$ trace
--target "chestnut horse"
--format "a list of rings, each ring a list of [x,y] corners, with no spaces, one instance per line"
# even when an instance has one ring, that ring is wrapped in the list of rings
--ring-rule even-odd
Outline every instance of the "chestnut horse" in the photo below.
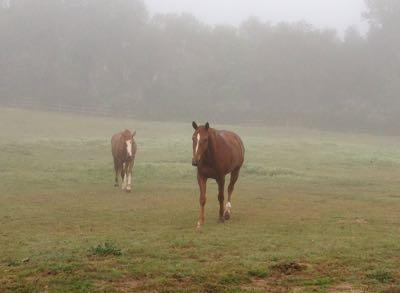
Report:
[[[210,128],[208,122],[203,126],[198,126],[194,121],[192,125],[195,130],[193,137],[193,154],[192,165],[197,167],[197,177],[200,190],[200,214],[197,226],[199,230],[204,224],[204,211],[206,200],[206,183],[209,178],[215,179],[218,185],[218,198],[220,206],[219,213],[220,222],[230,219],[231,213],[231,196],[241,168],[244,161],[244,154],[245,150],[242,140],[238,135],[232,132],[223,130],[217,130]],[[230,182],[228,188],[228,199],[224,210],[224,199],[225,177],[230,172]]]
[[[131,191],[132,171],[133,166],[137,148],[134,138],[136,131],[132,133],[127,129],[122,132],[113,135],[111,141],[113,160],[114,158],[115,180],[115,187],[118,187],[119,185],[118,179],[120,174],[122,181],[122,190]]]

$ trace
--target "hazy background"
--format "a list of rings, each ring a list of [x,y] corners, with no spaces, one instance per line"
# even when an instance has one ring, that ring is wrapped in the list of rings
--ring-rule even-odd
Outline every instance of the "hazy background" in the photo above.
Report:
[[[400,122],[400,0],[388,0],[347,1],[341,0],[230,1],[124,0],[40,0],[0,0],[0,104],[132,117],[139,119],[185,121],[193,120],[236,123],[258,123],[281,126],[301,126],[314,128],[398,134]]]
[[[281,22],[294,22],[305,21],[313,25],[318,28],[336,28],[340,33],[344,33],[349,26],[353,26],[363,32],[367,31],[368,25],[362,17],[362,13],[367,9],[364,0],[256,0],[154,0],[145,0],[151,14],[164,13],[183,13],[187,12],[192,14],[200,20],[210,24],[216,25],[225,24],[237,26],[250,17],[256,17],[262,21],[268,21],[275,24]]]

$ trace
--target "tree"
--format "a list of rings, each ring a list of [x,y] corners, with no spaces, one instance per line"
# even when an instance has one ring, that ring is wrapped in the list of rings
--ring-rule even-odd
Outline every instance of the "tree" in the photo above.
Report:
[[[205,25],[191,15],[164,14],[150,17],[143,2],[138,0],[40,0],[11,0],[0,2],[0,103],[23,100],[27,97],[43,106],[59,105],[73,109],[87,107],[112,114],[128,113],[142,119],[209,120],[216,122],[233,122],[256,121],[274,125],[302,126],[346,130],[388,131],[400,122],[400,81],[399,2],[395,0],[367,0],[368,11],[365,15],[373,27],[366,38],[350,26],[342,40],[334,30],[319,30],[306,23],[280,23],[275,25],[251,18],[238,27]]]

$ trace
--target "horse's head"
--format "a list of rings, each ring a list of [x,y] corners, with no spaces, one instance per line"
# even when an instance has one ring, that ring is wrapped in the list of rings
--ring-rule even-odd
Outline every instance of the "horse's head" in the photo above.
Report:
[[[132,159],[133,154],[132,151],[132,145],[134,141],[134,136],[136,135],[136,131],[135,130],[132,134],[129,130],[126,129],[122,134],[122,138],[124,141],[125,145],[126,155],[128,159]]]
[[[193,120],[192,125],[195,130],[195,131],[192,137],[193,143],[193,151],[192,164],[193,166],[197,166],[204,154],[207,150],[208,149],[209,131],[209,125],[208,121],[204,126],[198,126]]]

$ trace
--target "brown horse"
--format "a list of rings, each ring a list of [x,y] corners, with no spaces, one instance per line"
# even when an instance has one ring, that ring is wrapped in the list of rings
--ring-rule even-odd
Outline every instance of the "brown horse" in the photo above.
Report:
[[[241,168],[243,164],[245,151],[243,143],[239,136],[233,132],[221,130],[221,131],[210,128],[208,122],[203,126],[198,126],[194,121],[192,125],[195,130],[193,137],[193,154],[192,165],[197,167],[197,177],[200,190],[200,214],[197,226],[199,230],[204,224],[204,209],[206,201],[206,183],[208,178],[216,179],[218,186],[218,198],[220,206],[219,213],[220,222],[230,219],[231,213],[231,196]],[[228,187],[228,200],[224,210],[224,199],[225,177],[230,172],[230,183]]]
[[[136,131],[132,133],[128,130],[123,131],[112,136],[111,142],[113,159],[114,159],[115,179],[115,187],[119,187],[118,177],[121,176],[122,182],[122,190],[131,191],[132,171],[137,148],[134,138]]]

